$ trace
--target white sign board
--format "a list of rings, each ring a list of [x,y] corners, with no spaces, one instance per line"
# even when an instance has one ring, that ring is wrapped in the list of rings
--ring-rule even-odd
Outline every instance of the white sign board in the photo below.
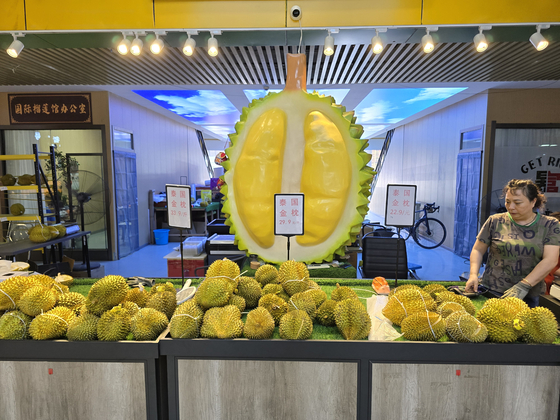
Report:
[[[303,235],[304,231],[304,194],[275,194],[275,206],[274,210],[275,226],[275,235],[285,235],[290,236],[299,235]]]
[[[405,185],[387,184],[387,190],[385,224],[386,226],[405,227],[412,226],[414,223],[416,195],[416,185]]]
[[[190,229],[192,224],[191,215],[191,199],[190,186],[182,185],[168,185],[166,187],[167,212],[168,216],[168,225],[171,227],[181,229]]]

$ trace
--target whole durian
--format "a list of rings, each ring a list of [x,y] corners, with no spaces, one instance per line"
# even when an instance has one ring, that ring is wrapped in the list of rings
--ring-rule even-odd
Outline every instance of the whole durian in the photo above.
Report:
[[[317,308],[321,306],[322,303],[326,300],[327,300],[327,294],[323,291],[324,290],[312,288],[314,289],[309,289],[303,292],[301,292],[305,294],[312,297]]]
[[[139,288],[133,288],[127,291],[125,298],[124,297],[123,302],[133,302],[137,304],[141,308],[145,307],[147,300],[149,296],[149,293],[145,291],[143,287]]]
[[[434,292],[436,296],[436,304],[440,305],[444,302],[449,302],[449,301],[458,303],[462,305],[468,313],[474,316],[476,311],[475,307],[471,300],[467,296],[459,295],[449,291],[443,291],[441,292]]]
[[[459,311],[464,312],[466,312],[465,308],[460,304],[456,302],[451,301],[447,301],[442,303],[437,307],[437,313],[439,314],[445,319],[450,315],[455,312]]]
[[[294,295],[295,293],[302,292],[308,289],[309,272],[306,265],[304,263],[291,260],[283,262],[279,269],[278,281],[282,286],[285,292],[290,296]]]
[[[371,327],[371,319],[365,307],[358,299],[346,299],[338,303],[334,311],[335,321],[337,327],[346,340],[360,340],[368,337]]]
[[[463,310],[462,310],[451,313],[445,320],[446,331],[449,338],[453,341],[466,343],[469,342],[476,342],[476,343],[485,341],[488,334],[487,327],[474,317]]]
[[[246,302],[244,298],[238,295],[233,294],[235,295],[231,295],[230,299],[227,304],[229,305],[233,305],[237,307],[242,313],[246,308]]]
[[[254,276],[255,280],[263,287],[268,284],[276,284],[279,282],[278,275],[278,270],[275,266],[268,264],[264,264],[257,269]]]
[[[423,287],[422,290],[430,294],[433,299],[436,299],[436,293],[447,291],[446,287],[440,284],[433,282]]]
[[[194,299],[204,312],[205,311],[213,307],[222,307],[228,304],[229,301],[232,294],[232,290],[228,279],[222,278],[211,278],[207,277],[198,287],[194,296]]]
[[[35,176],[29,174],[25,174],[20,176],[19,175],[17,183],[20,185],[24,186],[31,185],[35,183]]]
[[[51,235],[51,239],[54,239],[58,237],[59,233],[59,231],[55,228],[57,227],[51,226],[47,226],[47,227],[49,230]]]
[[[52,239],[52,234],[48,226],[44,225],[37,225],[33,227],[28,231],[28,236],[29,240],[36,243],[40,243],[48,241]]]
[[[34,317],[44,312],[46,312],[54,308],[57,303],[57,293],[52,289],[39,285],[30,288],[23,294],[18,302],[18,306],[21,311],[29,316]]]
[[[0,310],[15,310],[18,302],[22,295],[30,288],[41,284],[37,279],[32,276],[24,277],[26,276],[14,276],[8,278],[0,283]]]
[[[97,325],[100,318],[90,313],[86,313],[79,316],[72,321],[69,325],[67,336],[68,340],[73,341],[92,341],[97,340]]]
[[[58,237],[62,237],[66,235],[66,228],[65,226],[61,224],[54,225],[58,232]]]
[[[313,330],[313,323],[307,312],[300,310],[294,310],[286,314],[281,318],[279,328],[279,334],[282,339],[293,340],[303,340],[308,339],[311,337]]]
[[[422,290],[419,286],[410,284],[406,284],[397,287],[391,290],[388,296],[390,297],[394,295],[397,292],[408,289],[421,290]],[[425,292],[428,293],[430,292]]]
[[[177,306],[176,294],[168,291],[159,291],[153,295],[149,297],[146,304],[146,308],[152,308],[157,310],[165,314],[169,320],[172,316]]]
[[[293,295],[288,302],[288,312],[296,310],[302,310],[306,312],[312,320],[315,318],[316,310],[317,309],[313,297],[302,292]]]
[[[137,314],[140,309],[140,307],[134,302],[129,301],[125,301],[120,304],[124,310],[125,309],[129,314],[131,318],[132,317]]]
[[[516,324],[515,320],[520,320],[517,324],[522,326],[522,332],[521,339],[528,343],[535,343],[550,344],[554,342],[558,334],[558,323],[553,313],[547,308],[538,306],[538,307],[525,309],[518,313],[514,320],[514,328]]]
[[[64,307],[55,307],[49,311],[39,315],[33,319],[29,327],[29,333],[32,338],[36,340],[46,340],[60,338],[64,337],[68,331],[69,325],[75,318],[75,314],[71,309]]]
[[[89,312],[99,316],[104,312],[112,308],[122,302],[126,295],[129,289],[128,285],[124,277],[115,275],[107,275],[93,284],[88,293],[86,300],[86,306]]]
[[[164,283],[160,283],[151,288],[150,293],[150,294],[154,294],[157,292],[167,291],[172,293],[176,295],[177,294],[177,290],[176,290],[174,285],[170,282],[166,282]]]
[[[104,341],[114,341],[125,340],[130,331],[131,325],[131,318],[129,312],[119,305],[114,307],[106,312],[102,314],[97,324],[97,335],[99,340]]]
[[[434,312],[428,311],[429,312],[423,311],[419,312],[416,312],[404,319],[401,325],[401,331],[407,340],[416,341],[437,341],[445,335],[446,331],[446,326],[441,316]]]
[[[316,315],[316,319],[319,324],[326,326],[335,326],[336,324],[334,312],[336,307],[339,302],[333,300],[327,299],[317,310]]]
[[[16,178],[11,174],[6,174],[1,177],[1,181],[3,186],[14,186],[16,183]]]
[[[359,299],[359,298],[356,292],[349,287],[347,286],[341,286],[337,283],[335,288],[331,293],[331,300],[339,302],[344,300],[347,299]]]
[[[202,338],[213,338],[228,339],[241,337],[243,330],[243,323],[241,320],[241,314],[238,308],[232,305],[228,305],[224,307],[214,307],[209,309],[204,315],[202,326],[200,332]]]
[[[266,294],[271,294],[269,293],[275,294],[281,298],[285,301],[289,301],[290,297],[284,290],[281,284],[268,284],[263,287],[262,292],[263,297]]]
[[[10,206],[10,212],[13,216],[17,216],[21,215],[25,213],[25,207],[20,203],[16,203]]]
[[[259,307],[262,307],[269,311],[272,316],[274,320],[276,325],[279,325],[281,317],[287,313],[288,309],[288,304],[281,298],[275,294],[267,294],[262,296],[258,304]]]
[[[263,307],[257,307],[249,312],[244,326],[243,333],[246,338],[251,339],[270,339],[273,334],[275,326],[275,322],[269,311]]]
[[[229,293],[233,293],[237,289],[238,279],[240,275],[240,270],[238,264],[226,258],[214,261],[208,268],[206,272],[206,279],[211,279],[222,278],[226,279],[229,283],[231,288]]]
[[[482,322],[488,329],[488,340],[493,342],[506,343],[516,341],[522,334],[521,328],[514,327],[514,320],[520,312],[528,308],[528,306],[523,300],[511,297],[501,299],[492,298],[487,300],[482,308],[476,313],[476,318]]]
[[[167,327],[169,323],[167,316],[153,308],[142,308],[131,318],[131,331],[136,341],[146,341],[155,340]]]
[[[239,277],[238,289],[237,294],[245,299],[247,309],[255,308],[258,304],[258,302],[262,295],[262,290],[260,285],[254,278],[248,277]]]
[[[398,291],[391,296],[382,311],[383,315],[395,324],[400,326],[402,322],[406,317],[411,315],[416,312],[435,311],[436,309],[436,304],[429,294],[418,288],[406,288]]]
[[[204,313],[196,303],[195,301],[191,299],[179,305],[176,309],[169,323],[171,337],[175,339],[182,338],[197,338],[200,332],[200,328],[202,324]]]
[[[0,318],[0,340],[23,340],[29,338],[29,326],[33,318],[20,311],[15,311],[10,311],[3,314]]]

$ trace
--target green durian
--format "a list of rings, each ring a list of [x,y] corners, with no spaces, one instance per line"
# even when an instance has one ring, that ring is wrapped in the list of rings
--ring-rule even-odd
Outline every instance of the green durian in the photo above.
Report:
[[[10,206],[10,212],[13,216],[17,216],[21,215],[25,213],[25,207],[20,203],[16,203]]]
[[[468,313],[474,316],[476,311],[473,303],[468,297],[456,294],[452,292],[448,291],[444,291],[440,292],[434,292],[436,296],[435,302],[438,306],[444,302],[450,301],[458,303],[462,305]]]
[[[167,327],[169,323],[167,316],[153,308],[142,308],[131,318],[131,331],[136,341],[148,341],[155,340]]]
[[[391,296],[382,311],[383,315],[395,324],[400,326],[404,319],[416,312],[436,311],[436,304],[429,294],[423,291],[419,288],[406,288],[398,291]]]
[[[230,299],[232,292],[232,290],[228,279],[222,278],[211,278],[207,277],[199,286],[195,294],[194,298],[197,304],[205,311],[213,307],[221,307],[227,305]]]
[[[422,290],[430,294],[433,299],[436,299],[436,293],[447,291],[446,287],[440,284],[433,282],[431,282],[431,283],[423,287]]]
[[[133,288],[127,291],[126,295],[122,302],[122,303],[127,302],[133,302],[137,304],[141,308],[145,307],[148,298],[150,294],[144,290],[143,286],[142,288]]]
[[[275,294],[270,293],[262,296],[259,301],[258,306],[266,309],[272,316],[274,320],[276,325],[279,325],[280,319],[287,313],[288,309],[288,304],[282,298]]]
[[[464,310],[460,310],[455,312],[454,312],[445,318],[446,331],[449,338],[453,341],[465,343],[472,342],[476,342],[476,343],[485,341],[488,334],[488,331],[485,325]]]
[[[307,312],[300,310],[296,310],[289,312],[282,317],[280,321],[279,330],[280,338],[288,340],[303,340],[308,339],[311,337],[313,330],[313,323]]]
[[[121,303],[126,296],[129,289],[128,285],[124,277],[115,275],[108,275],[94,283],[90,289],[86,301],[86,306],[89,312],[99,316],[104,312]]]
[[[290,297],[296,293],[302,292],[308,289],[309,283],[308,285],[309,273],[307,267],[304,263],[292,260],[283,262],[280,267],[278,279],[284,290]]]
[[[346,299],[359,299],[359,298],[356,292],[349,287],[347,286],[341,286],[337,283],[335,288],[331,293],[331,300],[338,301],[338,302],[342,301]]]
[[[18,306],[21,311],[29,316],[34,317],[44,312],[46,312],[54,308],[57,303],[57,293],[52,289],[39,285],[30,288],[23,294],[18,302]]]
[[[20,176],[19,175],[17,183],[20,185],[25,186],[31,185],[35,183],[35,175],[25,174]]]
[[[168,291],[161,291],[163,292],[158,292],[148,298],[146,305],[146,308],[152,308],[164,313],[169,320],[171,318],[177,306],[176,294]]]
[[[8,278],[0,283],[0,310],[15,310],[17,306],[17,303],[23,294],[30,288],[41,284],[37,279],[32,276],[24,277],[26,276],[14,276]]]
[[[334,313],[336,325],[343,337],[347,340],[360,340],[368,337],[371,327],[371,319],[365,307],[359,300],[350,298],[339,302],[335,308]]]
[[[206,272],[206,279],[215,279],[220,278],[224,279],[228,281],[230,286],[230,293],[234,293],[237,288],[238,280],[240,273],[240,269],[238,264],[226,258],[214,261],[208,268]]]
[[[246,302],[244,298],[238,295],[233,294],[235,295],[231,295],[230,299],[227,304],[229,305],[233,305],[237,307],[242,313],[246,308]]]
[[[395,288],[391,290],[388,296],[390,297],[394,295],[396,292],[401,291],[406,289],[423,290],[419,286],[410,284],[405,284],[407,285],[402,285]],[[430,292],[425,292],[428,293]]]
[[[131,325],[131,318],[128,311],[119,305],[114,307],[106,312],[102,314],[97,324],[97,335],[99,340],[104,341],[116,341],[125,340],[130,331]]]
[[[263,287],[262,293],[263,297],[266,294],[271,294],[269,293],[275,294],[280,297],[285,301],[289,301],[290,297],[284,290],[281,284],[268,284]]]
[[[158,292],[160,292],[167,291],[172,293],[177,294],[177,290],[176,290],[174,285],[170,282],[166,282],[162,284],[158,284],[151,288],[150,293],[152,295]]]
[[[175,339],[182,338],[197,338],[200,333],[200,328],[202,324],[204,313],[201,308],[197,305],[195,301],[191,299],[183,303],[177,307],[170,321],[169,327],[171,337]]]
[[[66,235],[66,228],[64,225],[60,224],[57,224],[53,226],[57,229],[58,233],[58,237],[62,237]]]
[[[90,313],[86,313],[79,316],[72,321],[69,325],[67,336],[68,340],[73,341],[92,341],[97,340],[97,325],[100,318]]]
[[[11,174],[6,174],[1,177],[1,181],[3,186],[14,186],[16,183],[16,178]]]
[[[276,284],[279,282],[278,275],[279,275],[278,270],[275,266],[268,264],[264,264],[257,269],[255,273],[255,280],[259,282],[262,288],[263,287],[268,284]]]
[[[228,339],[241,337],[243,330],[243,323],[241,320],[241,314],[238,308],[232,305],[228,305],[224,307],[214,307],[209,309],[204,315],[202,326],[200,332],[201,337],[206,338],[213,338]]]
[[[327,300],[327,293],[320,289],[309,289],[303,292],[304,294],[312,297],[317,308],[321,306],[322,303],[326,300]]]
[[[52,235],[51,231],[48,226],[44,225],[37,225],[33,227],[28,231],[28,236],[29,240],[36,243],[40,243],[48,241],[52,239]]]
[[[336,324],[334,312],[336,307],[339,302],[329,299],[324,302],[321,305],[317,310],[315,318],[318,323],[325,326],[335,326]]]
[[[258,302],[262,295],[262,290],[260,285],[254,278],[248,277],[240,277],[237,290],[237,294],[245,299],[247,309],[255,308],[258,304]]]
[[[513,321],[521,311],[528,309],[528,305],[523,300],[511,297],[501,299],[492,298],[487,300],[482,308],[476,313],[476,318],[484,324],[488,330],[488,341],[503,343],[513,342],[517,340],[523,333],[522,329],[519,325],[515,326]]]
[[[316,311],[316,307],[315,302],[312,296],[301,292],[293,295],[288,302],[288,312],[296,310],[303,310],[309,315],[312,320],[315,318]]]
[[[75,314],[70,308],[60,307],[55,307],[49,311],[39,315],[33,319],[29,327],[29,333],[32,338],[36,340],[45,340],[63,338],[66,334],[70,324],[75,318]]]
[[[120,304],[129,314],[132,317],[137,314],[140,309],[140,307],[134,302],[129,301],[125,301]]]
[[[4,313],[0,318],[0,340],[23,340],[29,338],[29,326],[33,318],[20,311],[17,310]]]
[[[446,319],[447,317],[453,313],[458,311],[461,312],[466,312],[465,308],[460,304],[456,302],[450,301],[445,301],[447,302],[442,302],[437,308],[437,313],[442,316],[442,318]]]
[[[251,339],[268,339],[272,338],[275,326],[275,322],[269,311],[263,307],[257,307],[249,312],[244,326],[243,333],[246,338]]]
[[[522,332],[521,339],[528,343],[552,344],[558,335],[558,323],[553,313],[547,308],[538,306],[538,307],[521,310],[514,319],[514,327],[519,324],[522,328]]]
[[[446,331],[446,326],[442,317],[434,312],[419,311],[414,313],[403,320],[401,326],[401,331],[406,339],[412,341],[437,341],[445,335]]]

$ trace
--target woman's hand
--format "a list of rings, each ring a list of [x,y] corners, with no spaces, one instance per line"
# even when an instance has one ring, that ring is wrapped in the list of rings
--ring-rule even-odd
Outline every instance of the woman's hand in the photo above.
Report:
[[[465,292],[472,293],[477,292],[478,288],[479,280],[477,275],[471,274],[466,284],[465,288]]]

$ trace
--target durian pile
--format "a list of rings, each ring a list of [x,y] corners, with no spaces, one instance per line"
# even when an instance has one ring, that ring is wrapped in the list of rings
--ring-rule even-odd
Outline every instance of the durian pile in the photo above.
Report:
[[[405,339],[415,341],[438,341],[446,335],[450,341],[469,343],[485,342],[508,343],[517,341],[546,344],[554,342],[558,334],[558,323],[553,313],[548,309],[543,307],[531,308],[522,300],[515,298],[498,299],[494,298],[488,299],[477,313],[474,305],[469,298],[447,291],[444,286],[437,284],[430,284],[422,288],[415,285],[402,285],[391,291],[387,304],[383,310],[383,315],[400,328]]]
[[[32,185],[36,183],[35,176],[30,174],[25,174],[20,176],[16,178],[11,174],[6,174],[0,177],[0,181],[3,186],[13,186],[17,184],[24,186]]]
[[[336,326],[346,340],[359,340],[367,337],[371,327],[371,320],[365,308],[354,291],[348,287],[338,285],[329,298],[314,281],[310,280],[306,265],[300,262],[286,261],[278,268],[267,264],[260,267],[256,272],[254,278],[243,276],[237,264],[227,259],[216,261],[208,268],[205,279],[198,288],[193,299],[179,305],[171,318],[169,327],[172,338],[216,338],[227,339],[243,337],[250,339],[271,339],[277,326],[281,339],[296,340],[309,339],[313,332],[314,323],[327,326]],[[248,312],[245,322],[241,319],[244,312]]]
[[[60,224],[52,225],[38,224],[29,229],[28,234],[30,241],[37,243],[45,242],[56,238],[66,236],[66,227]]]
[[[78,292],[70,292],[68,286],[72,281],[71,276],[60,275],[55,278],[42,274],[36,275],[11,277],[0,283],[0,311],[4,312],[0,319],[0,339],[11,340],[33,339],[38,340],[65,339],[76,341],[87,341],[91,340],[114,341],[129,339],[140,340],[154,340],[167,328],[170,318],[177,307],[176,290],[170,282],[155,286],[149,291],[139,288],[130,288],[123,277],[114,275],[106,276],[93,284],[86,298]]]

